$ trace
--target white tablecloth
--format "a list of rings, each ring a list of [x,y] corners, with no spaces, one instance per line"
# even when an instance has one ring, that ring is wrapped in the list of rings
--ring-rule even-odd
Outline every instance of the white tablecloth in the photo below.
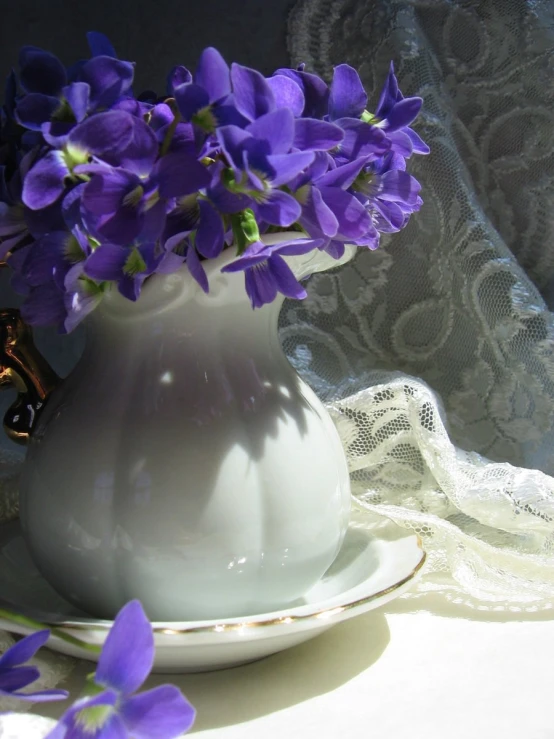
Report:
[[[554,739],[554,614],[483,613],[449,605],[437,596],[427,596],[417,601],[418,612],[407,612],[417,606],[414,601],[401,599],[387,606],[339,625],[319,637],[300,646],[250,665],[212,673],[152,678],[148,685],[174,681],[199,711],[194,732],[201,739],[495,739]],[[83,662],[72,675],[69,686],[77,696],[80,681],[92,666]],[[63,708],[61,704],[37,705],[34,712],[54,717]]]

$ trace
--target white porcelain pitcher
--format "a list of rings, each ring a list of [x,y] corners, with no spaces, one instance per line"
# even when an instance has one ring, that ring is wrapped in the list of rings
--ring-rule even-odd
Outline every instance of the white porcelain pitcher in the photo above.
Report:
[[[12,359],[17,346],[4,356],[4,384],[17,384],[22,393],[5,420],[9,430],[26,419],[21,411],[38,414],[27,439],[28,451],[21,484],[20,513],[26,540],[38,569],[62,596],[96,617],[111,618],[129,599],[139,598],[151,620],[168,621],[223,618],[277,610],[302,596],[321,577],[337,555],[347,527],[350,507],[349,477],[344,452],[336,430],[322,403],[290,366],[279,344],[277,324],[282,298],[254,311],[244,290],[244,273],[221,273],[221,267],[233,259],[234,249],[205,264],[211,291],[206,296],[185,268],[173,275],[153,275],[135,304],[112,290],[88,320],[86,352],[68,378],[55,385],[43,365],[26,374]],[[287,259],[298,278],[339,264],[323,252]],[[25,361],[41,365],[33,349],[20,349]],[[268,242],[292,237],[290,233],[265,237]],[[342,262],[354,254],[350,248]]]

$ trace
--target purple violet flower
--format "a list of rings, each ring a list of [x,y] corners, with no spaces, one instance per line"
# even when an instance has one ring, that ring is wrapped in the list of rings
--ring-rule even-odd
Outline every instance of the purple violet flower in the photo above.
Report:
[[[229,184],[232,192],[246,194],[254,200],[256,213],[265,223],[286,227],[296,222],[300,215],[301,209],[297,201],[279,187],[287,184],[308,166],[314,160],[314,153],[310,151],[296,151],[292,150],[295,139],[295,122],[291,111],[284,107],[261,116],[243,130],[235,126],[225,126],[218,129],[217,138],[233,170],[233,179]],[[331,148],[337,144],[334,129],[326,139],[324,132],[321,142],[321,148]]]
[[[303,92],[304,100],[304,107],[298,115],[321,120],[328,113],[329,87],[319,76],[304,71],[304,64],[302,64],[296,69],[292,69],[282,68],[275,71],[274,76],[284,76],[289,78],[295,82]],[[273,89],[271,82],[273,78],[269,78],[269,82]]]
[[[353,118],[360,119],[366,108],[368,100],[367,95],[357,71],[347,64],[340,64],[334,68],[333,79],[330,87],[329,104],[328,112],[330,121],[335,121],[342,118]]]
[[[40,677],[39,670],[33,666],[25,665],[47,641],[50,634],[50,630],[42,630],[25,637],[8,649],[0,658],[0,696],[11,697],[26,701],[42,702],[66,699],[69,694],[63,690],[45,690],[32,693],[25,693],[19,692]]]
[[[372,229],[372,219],[367,209],[349,189],[369,160],[369,156],[359,158],[338,167],[328,169],[328,160],[324,154],[318,153],[312,166],[294,182],[295,196],[302,205],[302,212],[299,222],[311,237],[322,239],[323,248],[336,258],[340,258],[344,252],[344,244],[348,242],[352,243],[361,238]]]
[[[156,255],[156,245],[152,243],[146,243],[128,248],[116,244],[104,243],[95,249],[85,263],[83,269],[84,274],[97,282],[110,281],[117,282],[119,292],[129,300],[136,301],[140,294],[142,286],[146,278],[155,272],[162,256]]]
[[[201,54],[194,77],[183,67],[175,67],[170,76],[170,85],[181,115],[186,122],[191,122],[207,134],[214,132],[217,126],[233,124],[240,126],[247,125],[248,119],[235,107],[231,84],[231,73],[228,65],[218,51],[212,47],[207,47]]]
[[[118,164],[125,160],[125,155],[128,150],[132,153],[136,146],[135,135],[139,121],[131,115],[123,111],[107,111],[90,117],[72,129],[63,148],[50,150],[32,166],[24,180],[22,198],[25,205],[32,210],[41,210],[56,202],[64,192],[80,180],[74,172],[75,167],[85,164],[95,156],[111,164]],[[157,142],[154,136],[152,147],[157,148]]]
[[[15,110],[16,120],[27,129],[42,132],[47,142],[54,146],[63,145],[73,127],[84,120],[86,115],[99,109],[109,108],[118,100],[129,92],[134,78],[134,64],[117,60],[110,42],[101,34],[91,32],[88,36],[93,58],[79,64],[75,71],[75,79],[69,79],[68,73],[57,57],[41,49],[29,46],[23,47],[20,53],[20,82],[26,93],[17,103]]]
[[[250,298],[253,308],[258,308],[273,301],[278,293],[294,299],[304,299],[307,294],[305,289],[298,281],[283,257],[305,254],[321,246],[323,241],[311,239],[296,239],[272,245],[265,245],[261,242],[253,242],[238,259],[222,268],[222,272],[231,272],[244,271],[246,291]]]
[[[171,152],[158,159],[158,140],[151,128],[141,120],[122,112],[119,113],[133,119],[133,136],[129,145],[109,158],[119,166],[112,167],[103,163],[77,166],[74,171],[77,175],[92,174],[91,181],[84,187],[81,204],[84,218],[88,227],[101,239],[114,244],[127,245],[139,236],[148,241],[156,241],[162,233],[165,225],[168,200],[192,194],[206,187],[212,181],[208,169],[198,161],[195,156],[183,149]]]
[[[394,65],[391,61],[389,72],[381,93],[375,115],[365,113],[363,118],[377,128],[384,130],[391,144],[391,151],[399,157],[409,158],[414,153],[426,155],[430,153],[429,147],[409,125],[417,116],[422,106],[422,99],[418,97],[404,98],[398,87],[398,83],[394,71]]]
[[[421,187],[418,181],[402,168],[395,168],[390,165],[395,161],[390,154],[377,161],[372,163],[363,169],[353,184],[352,189],[371,215],[372,221],[372,227],[361,241],[353,241],[359,245],[365,245],[375,249],[378,244],[378,232],[387,233],[397,232],[406,225],[410,215],[421,207],[422,201],[419,195]]]
[[[131,600],[117,615],[103,647],[94,678],[95,685],[102,691],[93,697],[80,699],[64,713],[59,722],[48,735],[47,739],[145,739],[154,736],[158,739],[174,739],[191,728],[196,712],[177,687],[170,685],[163,685],[136,695],[152,669],[154,654],[154,642],[151,625],[145,615],[140,602]]]
[[[95,283],[84,274],[84,261],[91,252],[91,247],[87,238],[78,226],[74,226],[71,232],[65,231],[53,231],[18,250],[10,257],[8,262],[13,271],[12,288],[26,297],[21,307],[21,314],[25,321],[31,325],[58,325],[61,333],[69,333],[97,306],[103,295],[103,286]]]
[[[55,56],[35,47],[24,47],[20,56],[20,96],[15,75],[10,75],[0,116],[0,255],[13,269],[12,286],[24,296],[22,316],[33,325],[57,324],[62,332],[72,330],[100,301],[112,281],[124,296],[136,301],[145,279],[156,272],[171,273],[185,266],[206,293],[209,287],[203,260],[216,258],[227,245],[236,247],[239,258],[224,269],[245,272],[246,289],[255,308],[282,294],[299,298],[306,294],[281,256],[301,249],[320,248],[339,259],[348,243],[375,249],[381,233],[399,231],[421,204],[418,182],[405,170],[410,155],[429,153],[429,148],[409,126],[421,108],[421,98],[403,98],[391,65],[375,114],[367,111],[368,98],[357,71],[345,63],[337,66],[330,86],[300,65],[297,69],[278,69],[270,78],[239,64],[228,65],[216,48],[205,48],[193,76],[184,66],[174,67],[168,77],[168,99],[150,91],[135,98],[131,91],[135,65],[119,60],[112,45],[102,33],[87,34],[91,56],[66,69]],[[264,248],[259,232],[301,226],[310,238]]]

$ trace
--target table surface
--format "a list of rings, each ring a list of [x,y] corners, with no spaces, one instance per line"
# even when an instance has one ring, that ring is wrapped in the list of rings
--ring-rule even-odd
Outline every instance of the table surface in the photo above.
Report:
[[[344,738],[441,739],[554,739],[554,713],[552,696],[554,653],[554,612],[533,614],[479,612],[447,603],[438,595],[426,595],[416,600],[402,598],[383,608],[345,622],[307,643],[249,665],[211,673],[151,678],[147,687],[170,681],[178,685],[199,712],[193,732],[200,739],[338,739]],[[69,688],[75,692],[92,665],[82,662],[71,676]],[[43,704],[34,708],[35,713],[56,718],[61,704]]]

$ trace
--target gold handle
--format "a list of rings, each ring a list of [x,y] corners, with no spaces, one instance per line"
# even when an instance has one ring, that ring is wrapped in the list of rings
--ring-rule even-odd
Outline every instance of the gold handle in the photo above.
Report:
[[[8,410],[4,419],[4,428],[9,438],[18,443],[27,444],[37,419],[49,395],[59,382],[59,378],[36,348],[34,344],[31,330],[23,321],[18,310],[12,309],[0,310],[0,389],[13,386],[18,392],[18,397]]]

